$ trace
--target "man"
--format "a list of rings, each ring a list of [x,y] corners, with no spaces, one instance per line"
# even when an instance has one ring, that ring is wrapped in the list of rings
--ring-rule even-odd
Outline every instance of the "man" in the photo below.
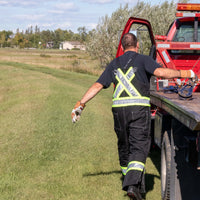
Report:
[[[153,74],[158,77],[169,78],[174,78],[178,77],[187,78],[185,77],[194,78],[196,76],[192,70],[179,70],[181,71],[165,68],[161,68],[161,66],[148,56],[138,54],[138,47],[137,38],[132,33],[126,33],[122,39],[122,46],[124,51],[124,55],[114,59],[107,67],[95,84],[93,84],[85,94],[80,101],[77,102],[71,114],[72,120],[74,122],[78,121],[86,103],[94,97],[99,92],[104,88],[108,88],[112,82],[114,85],[113,102],[112,109],[114,121],[114,128],[118,138],[118,147],[119,159],[123,176],[124,174],[123,190],[127,191],[128,196],[134,199],[138,200],[142,199],[140,192],[141,183],[144,172],[146,159],[149,151],[150,143],[150,123],[151,119],[150,112],[150,94],[149,90],[150,86],[150,78]]]

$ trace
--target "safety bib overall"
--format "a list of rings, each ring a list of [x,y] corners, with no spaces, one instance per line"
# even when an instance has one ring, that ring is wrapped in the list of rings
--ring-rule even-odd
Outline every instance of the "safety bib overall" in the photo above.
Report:
[[[135,88],[135,85],[139,85],[139,83],[135,76],[136,70],[131,66],[125,73],[119,67],[115,72],[115,76],[116,82],[115,89],[113,95],[113,103],[112,108],[114,120],[114,125],[115,131],[118,137],[118,147],[119,157],[122,173],[124,176],[123,189],[126,190],[129,185],[138,185],[144,188],[144,178],[145,164],[147,156],[149,151],[150,143],[150,99],[148,96],[144,96],[146,88],[142,87]]]

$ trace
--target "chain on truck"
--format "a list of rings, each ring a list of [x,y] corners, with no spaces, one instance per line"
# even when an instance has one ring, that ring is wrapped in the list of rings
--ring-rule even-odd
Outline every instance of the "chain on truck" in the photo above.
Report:
[[[161,183],[161,194],[162,200],[200,200],[200,83],[185,79],[159,79],[152,76],[151,83],[151,98],[152,120],[152,135],[153,141],[161,150],[161,165],[160,169]],[[131,17],[126,24],[121,37],[126,33],[131,32],[137,35],[140,45],[141,53],[149,55],[164,67],[181,70],[185,70],[192,69],[200,78],[200,4],[188,4],[178,3],[177,6],[176,20],[170,26],[166,35],[154,35],[150,24],[147,20]],[[121,56],[123,52],[120,40],[116,57]]]

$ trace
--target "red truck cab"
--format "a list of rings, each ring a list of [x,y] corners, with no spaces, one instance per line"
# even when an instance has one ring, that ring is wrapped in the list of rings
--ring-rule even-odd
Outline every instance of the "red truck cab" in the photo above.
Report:
[[[177,18],[171,25],[166,35],[165,36],[157,35],[154,37],[151,25],[147,20],[131,17],[128,21],[123,31],[122,36],[126,33],[130,32],[137,33],[138,41],[141,43],[140,46],[145,48],[145,53],[156,59],[157,62],[161,64],[162,67],[170,68],[179,70],[182,69],[189,70],[187,69],[192,69],[196,74],[200,76],[200,12],[200,4],[182,4],[178,3],[177,6],[177,11],[188,11],[191,13],[176,13]],[[123,54],[121,43],[121,39],[120,41],[116,57],[117,57]],[[200,91],[199,83],[198,82],[194,88],[194,92]],[[146,42],[149,44],[145,44],[147,36],[148,34],[149,41]],[[145,34],[141,35],[142,31],[146,32]],[[174,82],[177,80],[172,80],[170,81]],[[146,50],[149,49],[149,51]]]

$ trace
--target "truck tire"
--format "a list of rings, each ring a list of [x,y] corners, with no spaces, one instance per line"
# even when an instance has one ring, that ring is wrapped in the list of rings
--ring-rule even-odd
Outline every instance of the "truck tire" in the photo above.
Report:
[[[170,200],[170,181],[171,163],[171,146],[169,136],[167,131],[165,131],[163,137],[161,149],[161,192],[162,200]]]

